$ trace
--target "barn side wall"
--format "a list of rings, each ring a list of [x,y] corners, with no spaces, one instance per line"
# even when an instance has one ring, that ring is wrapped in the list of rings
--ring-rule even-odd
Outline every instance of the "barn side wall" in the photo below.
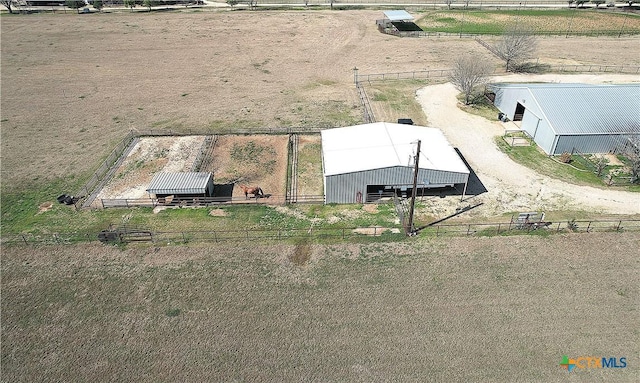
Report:
[[[536,114],[539,115],[541,114],[534,102],[534,100],[527,88],[502,88],[500,89],[496,89],[496,96],[494,101],[494,105],[511,120],[513,120],[517,104],[519,102]]]
[[[363,199],[366,194],[368,185],[411,186],[413,181],[413,169],[410,167],[391,167],[386,168],[328,176],[325,177],[325,203],[356,203],[358,193],[361,193]],[[462,184],[468,181],[468,174],[424,169],[420,169],[418,175],[418,185],[422,187],[429,187],[429,184],[433,185],[452,184]]]
[[[631,136],[632,135],[573,135],[559,136],[558,141],[553,154],[562,154],[563,152],[567,152],[571,153],[574,148],[581,152],[586,154],[597,153],[605,153],[612,152],[619,148],[622,148]],[[640,138],[640,134],[636,135],[639,140]]]
[[[555,134],[546,120],[540,118],[527,108],[524,113],[521,127],[529,136],[533,138],[534,142],[540,146],[549,155],[553,149],[553,146],[555,138]]]

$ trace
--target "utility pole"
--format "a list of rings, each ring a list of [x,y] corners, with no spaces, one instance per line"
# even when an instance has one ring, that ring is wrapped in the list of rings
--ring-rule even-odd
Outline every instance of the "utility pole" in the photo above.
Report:
[[[421,140],[417,140],[417,149],[415,157],[414,169],[412,194],[409,217],[409,225],[407,235],[412,236],[416,234],[414,230],[413,223],[414,214],[415,206],[415,201],[417,189],[417,182],[418,174],[419,166],[418,168],[419,162],[420,151],[421,145]]]

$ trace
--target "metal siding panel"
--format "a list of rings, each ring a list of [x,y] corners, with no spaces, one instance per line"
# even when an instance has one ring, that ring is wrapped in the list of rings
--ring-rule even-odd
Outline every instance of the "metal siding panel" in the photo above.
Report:
[[[564,152],[571,152],[574,148],[581,152],[586,154],[597,153],[606,153],[614,151],[618,147],[623,146],[626,140],[626,136],[622,135],[567,135],[563,136],[560,136],[558,142],[555,154],[560,154]]]
[[[528,89],[524,87],[507,87],[496,89],[496,102],[493,104],[510,119],[513,120],[518,100],[526,99],[530,94]]]
[[[366,196],[367,185],[380,185],[399,186],[404,185],[411,186],[413,182],[413,169],[409,167],[392,167],[380,169],[350,173],[325,177],[326,189],[326,203],[356,203],[356,194],[361,191],[363,198]],[[427,179],[432,184],[456,184],[468,182],[468,174],[447,172],[432,170],[420,169],[418,174],[419,180]]]
[[[154,177],[147,190],[151,193],[156,194],[202,194],[206,193],[207,184],[211,181],[213,183],[211,173],[201,172],[186,172],[184,173],[157,173]]]
[[[578,84],[540,88],[533,88],[532,91],[543,108],[547,117],[552,123],[557,133],[569,135],[636,132],[640,132],[640,85],[608,85],[590,86]]]
[[[547,121],[541,120],[538,126],[535,139],[534,140],[547,154],[551,154],[553,151],[553,147],[556,136],[552,129],[549,125]]]

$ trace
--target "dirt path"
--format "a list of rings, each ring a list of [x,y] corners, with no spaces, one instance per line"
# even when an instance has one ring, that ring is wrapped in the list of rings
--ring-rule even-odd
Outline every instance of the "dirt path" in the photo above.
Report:
[[[640,214],[640,195],[636,193],[602,189],[586,186],[579,186],[546,177],[512,161],[495,146],[494,137],[503,133],[504,127],[499,121],[489,121],[481,117],[465,113],[457,107],[457,91],[451,83],[424,87],[417,92],[417,98],[429,120],[431,126],[441,129],[453,145],[460,150],[489,192],[470,198],[466,203],[484,203],[481,207],[473,211],[472,215],[495,216],[514,211],[584,210],[596,213],[611,214]],[[517,82],[521,81],[550,82],[577,82],[596,83],[640,81],[639,76],[551,75],[528,76],[524,75],[511,75],[493,78],[492,82]],[[458,198],[448,197],[445,206],[455,205],[460,203]]]

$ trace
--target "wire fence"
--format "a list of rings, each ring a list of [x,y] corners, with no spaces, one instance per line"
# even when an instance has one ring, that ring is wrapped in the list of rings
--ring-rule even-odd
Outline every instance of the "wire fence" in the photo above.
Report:
[[[77,198],[74,202],[76,209],[92,207],[100,191],[110,179],[129,151],[140,137],[151,136],[187,136],[200,135],[212,138],[209,147],[203,150],[211,151],[215,145],[215,138],[220,135],[238,135],[259,134],[274,135],[297,134],[316,134],[326,127],[292,127],[284,128],[256,127],[257,128],[201,129],[182,129],[178,130],[168,129],[155,129],[130,131],[116,146],[107,157],[93,173],[89,180],[74,194]],[[157,206],[148,199],[118,199],[116,200],[106,200],[101,204],[105,207],[115,207],[129,204],[133,206]],[[203,158],[199,160],[202,168],[202,162],[207,161],[207,155],[203,154]],[[213,203],[222,201],[209,201]]]
[[[147,242],[157,245],[203,243],[285,241],[298,238],[320,241],[327,239],[345,239],[380,237],[386,240],[399,240],[405,237],[405,232],[401,227],[314,227],[303,229],[256,229],[230,230],[156,231],[141,229],[115,229],[111,228],[100,233],[64,233],[38,234],[30,233],[2,235],[1,244],[35,245],[46,244],[73,244],[81,242],[129,243],[136,242]],[[482,236],[535,234],[615,232],[640,232],[640,220],[628,219],[630,220],[569,220],[554,222],[546,222],[542,225],[521,225],[514,221],[497,223],[463,223],[427,225],[420,228],[418,236],[447,237]]]
[[[102,208],[118,208],[141,207],[182,207],[187,206],[191,207],[223,205],[228,204],[266,204],[273,205],[289,203],[307,204],[320,203],[324,203],[324,195],[296,195],[294,200],[285,195],[267,195],[264,197],[257,198],[253,197],[248,198],[242,197],[175,197],[170,200],[163,198],[130,198],[108,199],[99,199]]]

